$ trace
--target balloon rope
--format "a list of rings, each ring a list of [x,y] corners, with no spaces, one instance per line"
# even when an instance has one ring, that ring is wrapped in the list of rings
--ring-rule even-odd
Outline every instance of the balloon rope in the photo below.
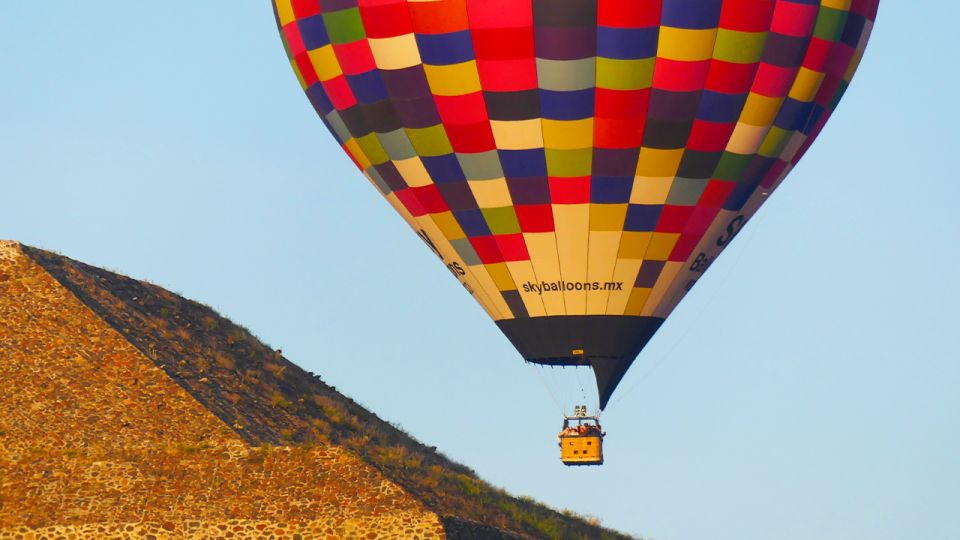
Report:
[[[737,236],[747,236],[744,244],[731,264],[730,268],[705,304],[686,325],[685,329],[664,355],[659,356],[650,368],[646,371],[624,392],[618,392],[616,397],[608,404],[608,408],[622,401],[625,397],[634,393],[645,380],[649,377],[668,359],[672,357],[682,342],[698,327],[697,323],[702,319],[712,306],[729,280],[733,275],[749,245],[753,243],[760,225],[766,217],[766,213],[759,215],[755,214],[755,226],[749,228],[747,232]]]
[[[545,369],[545,366],[541,365],[537,365],[534,368],[535,373],[536,371],[537,379],[540,381],[548,395],[560,411],[562,416],[564,414],[564,410],[562,404],[558,401],[557,397],[554,393],[550,388],[541,372],[541,370]]]

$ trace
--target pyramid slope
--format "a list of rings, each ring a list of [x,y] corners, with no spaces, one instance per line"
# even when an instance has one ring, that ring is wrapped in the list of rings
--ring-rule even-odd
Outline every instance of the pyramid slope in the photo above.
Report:
[[[438,515],[447,536],[453,538],[620,538],[624,536],[529,501],[516,499],[478,479],[469,468],[456,464],[353,402],[312,374],[306,372],[260,342],[246,330],[217,315],[210,308],[182,298],[163,289],[34,248],[24,247],[17,249],[74,299],[73,312],[81,307],[108,327],[142,358],[144,364],[164,376],[217,421],[220,428],[246,449],[265,447],[295,454],[289,460],[298,461],[298,452],[336,451],[355,459],[400,489],[420,506],[397,510],[423,517],[422,508],[431,516]],[[203,452],[194,446],[185,451]],[[6,405],[0,401],[0,413]]]
[[[303,536],[360,537],[374,531],[382,537],[441,537],[444,531],[438,516],[351,452],[334,446],[254,447],[222,422],[32,260],[15,254],[16,246],[6,245],[0,266],[0,380],[13,383],[0,385],[0,538],[38,536],[94,538],[151,535],[158,538],[211,538],[230,532],[238,536]]]

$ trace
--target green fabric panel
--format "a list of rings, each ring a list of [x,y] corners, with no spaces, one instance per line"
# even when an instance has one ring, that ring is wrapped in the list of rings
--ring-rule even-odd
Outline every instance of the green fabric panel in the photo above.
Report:
[[[767,32],[742,32],[719,28],[718,35],[714,51],[714,59],[733,63],[746,64],[760,62],[767,36]]]
[[[426,156],[430,157],[451,154],[453,150],[445,132],[443,125],[437,125],[425,128],[407,128],[406,132],[416,152],[421,156]]]
[[[720,161],[714,174],[714,178],[721,180],[740,182],[744,172],[752,159],[753,155],[738,154],[725,151]]]
[[[845,27],[848,18],[849,12],[825,7],[821,7],[816,23],[813,34],[815,37],[832,42],[837,42],[841,37]]]
[[[593,149],[589,148],[566,150],[545,148],[548,175],[558,177],[576,177],[589,176],[591,173],[592,165]]]
[[[793,133],[793,131],[788,131],[776,126],[772,126],[760,148],[758,154],[765,157],[779,157]]]
[[[355,7],[354,8],[324,13],[322,15],[331,43],[336,44],[351,43],[365,38],[366,36],[362,20],[360,15],[359,8]]]
[[[379,141],[375,133],[370,133],[362,137],[357,138],[358,144],[372,164],[377,165],[387,162],[390,158]]]
[[[596,87],[600,88],[618,90],[634,90],[650,88],[652,84],[655,58],[627,60],[597,57]]]
[[[515,211],[511,205],[506,207],[492,208],[488,208],[480,209],[492,233],[496,235],[521,233],[521,231]]]

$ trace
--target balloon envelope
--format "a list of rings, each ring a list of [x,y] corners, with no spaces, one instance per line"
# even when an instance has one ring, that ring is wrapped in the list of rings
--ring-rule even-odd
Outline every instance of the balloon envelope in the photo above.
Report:
[[[527,361],[544,364],[593,366],[603,407],[636,356],[679,302],[807,150],[840,100],[861,58],[876,16],[878,0],[274,0],[275,14],[293,69],[314,108],[346,153],[490,315]]]

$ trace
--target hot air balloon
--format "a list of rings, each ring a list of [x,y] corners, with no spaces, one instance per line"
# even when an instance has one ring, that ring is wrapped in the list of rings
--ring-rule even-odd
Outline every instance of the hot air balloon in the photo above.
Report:
[[[679,302],[762,205],[817,137],[850,83],[871,32],[880,0],[274,0],[276,19],[293,68],[313,107],[350,158],[488,313],[526,361],[544,365],[593,367],[602,409],[636,357]]]

